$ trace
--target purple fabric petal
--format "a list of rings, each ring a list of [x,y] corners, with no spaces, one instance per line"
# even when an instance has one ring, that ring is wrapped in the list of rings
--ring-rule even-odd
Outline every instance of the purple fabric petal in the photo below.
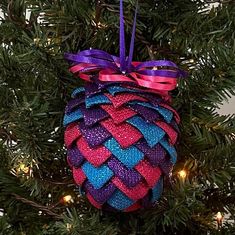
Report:
[[[76,168],[80,166],[82,163],[84,159],[83,155],[81,153],[76,146],[72,146],[74,147],[68,149],[67,152],[68,160],[70,164]]]
[[[93,147],[99,146],[100,145],[109,138],[111,137],[111,135],[105,128],[98,124],[95,125],[91,127],[86,126],[84,122],[80,122],[79,125],[80,130],[90,146]]]
[[[103,187],[99,189],[95,189],[87,180],[86,183],[84,185],[85,189],[90,193],[99,204],[104,204],[111,196],[115,190],[116,188],[116,186],[112,183],[111,182],[106,185]]]
[[[103,82],[98,79],[98,77],[94,76],[92,79],[93,82],[97,85],[97,89],[100,91],[104,90],[106,87],[111,85],[115,82]]]
[[[167,177],[170,177],[170,175],[169,175],[173,169],[174,164],[170,161],[170,158],[168,159],[167,160],[168,156],[166,156],[166,159],[162,160],[160,160],[159,165],[160,168]]]
[[[141,94],[141,96],[149,100],[149,102],[153,104],[154,106],[158,106],[161,101],[162,103],[162,99],[161,97],[156,95],[157,94],[143,93],[145,94]]]
[[[109,167],[119,179],[121,179],[128,188],[136,186],[140,181],[141,181],[142,177],[137,171],[133,169],[129,169],[125,167],[122,163],[113,157],[107,162],[107,164]]]
[[[160,144],[155,145],[153,148],[149,147],[145,140],[142,140],[140,141],[134,145],[144,153],[146,158],[147,158],[151,165],[155,166],[159,166],[160,168],[166,176],[169,176],[169,173],[172,171],[173,165],[168,154]]]
[[[130,108],[140,114],[146,121],[151,122],[152,122],[159,119],[160,118],[159,114],[155,111],[151,109],[138,104],[132,104],[134,105],[129,105]]]
[[[94,83],[86,83],[85,86],[85,96],[88,97],[92,96],[92,95],[100,93],[101,91],[98,87],[98,85]]]
[[[84,97],[78,97],[80,98],[71,99],[68,103],[65,109],[65,113],[69,113],[73,111],[73,109],[80,105],[80,104],[84,103]]]
[[[94,125],[96,123],[104,119],[109,117],[109,114],[101,108],[99,107],[86,108],[85,105],[82,105],[80,109],[83,114],[84,118],[85,125],[88,126]]]
[[[160,144],[156,144],[153,148],[149,147],[149,146],[146,141],[142,139],[142,140],[135,144],[136,147],[143,152],[149,161],[151,165],[156,166],[158,166],[162,159],[163,162],[164,160],[166,155],[166,151],[164,149]]]

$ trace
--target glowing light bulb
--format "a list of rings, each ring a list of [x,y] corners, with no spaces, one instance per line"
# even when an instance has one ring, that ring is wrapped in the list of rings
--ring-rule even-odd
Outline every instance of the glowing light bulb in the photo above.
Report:
[[[67,231],[71,231],[72,227],[73,226],[69,223],[67,223],[66,226]]]
[[[40,39],[41,38],[34,38],[34,42],[35,44],[39,43]]]
[[[223,217],[221,213],[222,212],[218,212],[216,216],[217,220],[221,220]]]
[[[217,225],[218,225],[218,229],[219,231],[222,226],[223,217],[221,213],[222,212],[218,212],[216,215]]]
[[[73,201],[73,200],[71,195],[67,195],[65,196],[64,196],[62,200],[63,200],[64,203],[68,203]]]
[[[25,173],[25,174],[29,173],[30,168],[27,166],[26,167],[24,163],[21,163],[19,166],[19,171],[21,171]]]
[[[185,179],[187,175],[187,172],[184,170],[182,170],[178,172],[178,175],[181,177],[179,178]]]
[[[220,223],[221,225],[223,218],[223,217],[221,213],[222,212],[218,212],[216,215],[216,219],[219,225]]]

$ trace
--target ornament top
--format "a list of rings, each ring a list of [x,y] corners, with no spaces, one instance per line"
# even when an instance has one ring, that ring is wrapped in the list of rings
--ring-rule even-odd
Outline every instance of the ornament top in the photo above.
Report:
[[[119,49],[120,53],[119,57],[110,54],[102,50],[96,49],[84,50],[76,54],[69,53],[65,53],[65,58],[73,63],[70,72],[75,73],[82,79],[91,82],[94,75],[98,75],[98,79],[103,82],[128,82],[148,89],[148,91],[160,94],[163,98],[169,96],[168,92],[176,88],[177,82],[177,78],[186,76],[185,72],[178,68],[176,64],[168,60],[156,60],[141,62],[136,62],[132,61],[136,28],[137,6],[136,7],[130,45],[129,55],[126,57],[124,25],[123,6],[123,0],[120,0],[120,16]]]

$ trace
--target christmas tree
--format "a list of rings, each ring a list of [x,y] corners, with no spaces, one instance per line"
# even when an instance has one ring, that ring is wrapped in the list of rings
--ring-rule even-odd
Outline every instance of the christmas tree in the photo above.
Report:
[[[69,65],[64,58],[64,52],[76,52],[91,48],[101,49],[115,55],[119,54],[119,1],[101,0],[97,1],[67,0],[1,0],[0,5],[1,14],[0,23],[0,143],[0,234],[8,235],[21,234],[29,235],[64,234],[82,235],[147,234],[181,234],[235,234],[235,190],[234,186],[235,172],[235,117],[231,115],[219,115],[216,110],[222,101],[235,94],[235,19],[235,3],[229,0],[214,4],[199,0],[189,1],[183,0],[165,1],[139,0],[135,45],[134,60],[141,61],[164,59],[173,61],[188,73],[188,77],[180,80],[177,88],[171,93],[174,107],[181,115],[180,132],[180,141],[177,148],[178,154],[177,163],[174,168],[171,182],[165,185],[163,194],[154,207],[149,209],[128,213],[102,211],[94,208],[82,194],[74,182],[71,171],[67,163],[63,137],[64,133],[63,120],[65,107],[73,90],[83,85],[83,81],[68,72]],[[124,2],[125,9],[126,41],[130,40],[136,1],[129,0]]]

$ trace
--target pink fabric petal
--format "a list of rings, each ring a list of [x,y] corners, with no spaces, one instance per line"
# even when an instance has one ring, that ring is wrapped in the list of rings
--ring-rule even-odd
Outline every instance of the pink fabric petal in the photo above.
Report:
[[[68,125],[65,131],[64,137],[64,141],[67,148],[69,148],[75,140],[79,138],[81,135],[80,131],[79,131],[77,123],[72,123]]]
[[[175,129],[170,126],[170,125],[165,122],[161,121],[156,121],[156,124],[162,129],[166,132],[169,137],[171,144],[175,145],[173,144],[175,144],[177,140],[178,134],[175,130]]]
[[[137,100],[138,101],[147,101],[146,99],[140,96],[134,94],[126,93],[116,94],[118,95],[113,96],[109,94],[105,93],[105,96],[109,97],[108,98],[112,103],[115,108],[121,107],[122,105],[127,103],[131,101]]]
[[[135,166],[135,168],[145,179],[149,187],[154,187],[154,186],[159,179],[161,175],[161,171],[159,167],[155,167],[151,166],[147,160],[143,160]]]
[[[104,163],[112,154],[108,149],[103,146],[101,146],[94,148],[90,148],[88,144],[85,139],[86,138],[81,137],[77,142],[77,146],[80,151],[85,158],[92,164],[96,167],[97,167]]]
[[[72,173],[73,171],[73,177],[76,183],[77,184],[81,186],[84,182],[86,180],[86,176],[81,168],[73,168]]]
[[[132,145],[138,141],[142,136],[142,134],[134,127],[127,123],[123,123],[118,125],[114,124],[113,120],[111,118],[101,122],[101,125],[105,127],[112,135],[115,139],[121,146],[122,148],[126,148]]]
[[[174,113],[174,117],[176,121],[177,124],[181,123],[180,122],[180,117],[177,111],[169,105],[164,103],[162,103],[158,104],[162,107],[163,107],[173,112]]]
[[[130,188],[127,187],[119,178],[115,177],[112,180],[112,181],[116,187],[117,187],[125,194],[130,198],[133,200],[137,200],[142,198],[148,193],[148,189],[150,189],[142,182],[137,185],[137,186]]]
[[[88,193],[86,194],[88,199],[93,206],[99,209],[101,209],[101,206],[103,205],[101,205],[97,202],[95,200],[91,195],[91,194]]]
[[[102,109],[103,109],[110,115],[114,122],[114,123],[119,124],[126,120],[127,119],[132,117],[137,114],[136,112],[126,107],[122,107],[121,109],[117,109],[112,105],[101,105]]]
[[[138,203],[140,202],[137,202],[135,203],[129,207],[124,210],[124,212],[129,212],[137,210],[142,206]]]

